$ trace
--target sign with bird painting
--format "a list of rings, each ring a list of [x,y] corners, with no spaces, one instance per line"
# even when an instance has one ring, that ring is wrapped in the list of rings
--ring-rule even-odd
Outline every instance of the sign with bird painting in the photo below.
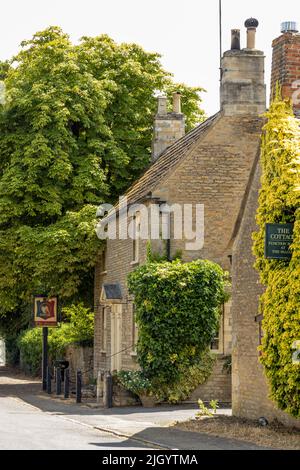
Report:
[[[54,327],[57,326],[57,297],[48,298],[44,296],[36,296],[34,299],[34,322],[36,326],[42,327],[46,327],[50,326]]]

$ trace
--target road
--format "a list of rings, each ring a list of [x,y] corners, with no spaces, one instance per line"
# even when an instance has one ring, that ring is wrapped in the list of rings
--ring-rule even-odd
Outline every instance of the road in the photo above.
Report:
[[[263,448],[252,444],[232,439],[185,431],[171,426],[175,422],[186,421],[193,418],[197,412],[197,406],[162,406],[150,409],[139,407],[115,408],[110,409],[96,408],[90,403],[75,404],[74,399],[65,400],[52,394],[51,396],[41,392],[41,385],[40,381],[25,377],[12,370],[0,367],[0,449],[15,450],[145,450],[153,449],[212,450],[262,450]],[[230,410],[218,410],[223,414],[230,413]]]
[[[143,445],[125,438],[123,439],[95,429],[93,427],[75,420],[66,416],[43,411],[29,404],[16,394],[16,387],[18,387],[18,391],[22,391],[22,387],[25,387],[21,380],[8,383],[8,379],[3,376],[0,371],[0,450],[99,450],[116,449],[127,450],[150,449]]]

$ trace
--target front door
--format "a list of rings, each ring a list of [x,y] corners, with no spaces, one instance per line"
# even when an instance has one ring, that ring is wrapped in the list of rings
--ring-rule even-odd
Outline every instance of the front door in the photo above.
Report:
[[[122,362],[122,304],[113,304],[111,311],[111,371],[117,371],[121,370]]]

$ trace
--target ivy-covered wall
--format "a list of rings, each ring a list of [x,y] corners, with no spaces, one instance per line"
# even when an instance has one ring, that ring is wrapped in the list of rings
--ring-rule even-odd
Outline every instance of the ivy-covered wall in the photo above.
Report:
[[[208,378],[212,371],[213,361],[208,352],[209,346],[219,328],[221,306],[229,298],[226,289],[228,285],[227,275],[219,265],[209,261],[199,260],[188,263],[184,263],[179,260],[171,262],[164,261],[158,262],[150,261],[137,269],[128,276],[128,284],[129,290],[134,296],[134,301],[136,309],[136,319],[139,333],[137,347],[138,362],[145,376],[155,388],[155,394],[174,402],[189,398],[194,389]]]
[[[256,257],[256,262],[255,266],[259,273],[261,282],[267,288],[261,298],[261,312],[264,316],[262,324],[263,334],[261,349],[261,359],[270,387],[270,394],[277,407],[295,417],[300,417],[300,363],[295,362],[295,355],[297,343],[300,339],[300,206],[299,173],[300,138],[299,121],[294,117],[291,104],[282,100],[278,89],[277,94],[266,115],[267,120],[264,130],[261,158],[262,170],[262,185],[259,198],[259,205],[257,213],[258,232],[254,234],[254,253]],[[291,249],[293,258],[289,261],[269,260],[264,257],[265,231],[265,223],[294,223],[294,239]]]

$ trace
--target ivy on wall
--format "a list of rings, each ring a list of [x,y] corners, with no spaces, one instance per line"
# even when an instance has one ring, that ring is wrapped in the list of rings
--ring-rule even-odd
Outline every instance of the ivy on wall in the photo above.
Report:
[[[282,100],[279,88],[275,98],[266,114],[267,122],[264,128],[261,159],[262,165],[262,187],[260,192],[257,219],[259,230],[254,236],[254,253],[256,257],[256,267],[260,274],[261,282],[267,287],[261,298],[261,307],[264,318],[262,326],[264,333],[261,348],[262,355],[261,359],[270,387],[271,398],[276,402],[278,407],[293,416],[300,417],[300,364],[293,362],[295,342],[300,340],[300,201],[299,180],[300,170],[298,162],[300,151],[300,140],[299,121],[294,117],[292,108],[290,103]],[[291,261],[270,260],[265,258],[264,253],[265,223],[294,223],[294,235]]]
[[[187,264],[177,260],[172,262],[149,262],[129,274],[128,281],[129,292],[134,295],[136,310],[136,320],[139,331],[139,337],[137,347],[138,361],[142,369],[149,379],[158,379],[162,389],[165,383],[170,387],[174,384],[179,383],[181,377],[190,367],[199,364],[219,328],[220,312],[220,305],[227,299],[226,290],[227,279],[224,271],[214,262],[199,260]]]

